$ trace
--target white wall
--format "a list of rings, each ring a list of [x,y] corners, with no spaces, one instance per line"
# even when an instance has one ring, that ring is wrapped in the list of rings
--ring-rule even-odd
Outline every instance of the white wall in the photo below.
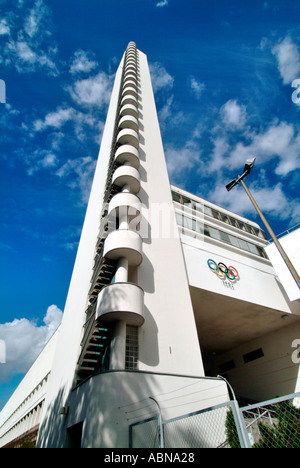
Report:
[[[59,335],[59,327],[36,360],[26,374],[15,391],[10,398],[0,413],[0,446],[5,445],[19,435],[26,430],[33,426],[22,424],[22,429],[16,425],[20,425],[20,421],[25,421],[26,416],[31,413],[35,415],[31,420],[30,424],[39,424],[41,415],[39,409],[36,413],[32,410],[44,401],[47,390],[49,374],[51,371],[54,353]],[[8,435],[4,435],[9,431]]]
[[[296,283],[287,266],[280,254],[275,244],[271,243],[266,249],[268,255],[285,290],[290,300],[295,301],[300,299],[300,290]],[[297,272],[300,276],[300,227],[298,229],[280,238],[279,241]]]
[[[150,220],[149,232],[143,232],[143,261],[138,270],[138,283],[145,291],[144,299],[145,307],[145,323],[141,329],[140,350],[140,360],[139,369],[144,370],[153,370],[163,372],[190,373],[196,375],[203,375],[203,369],[191,302],[181,245],[176,225],[164,153],[146,56],[140,52],[140,71],[142,91],[140,105],[140,159],[141,189],[139,196],[143,205],[142,215],[144,220]],[[167,225],[175,227],[177,236],[163,230],[162,224],[164,207],[167,209]],[[157,217],[158,209],[162,209],[161,218]]]

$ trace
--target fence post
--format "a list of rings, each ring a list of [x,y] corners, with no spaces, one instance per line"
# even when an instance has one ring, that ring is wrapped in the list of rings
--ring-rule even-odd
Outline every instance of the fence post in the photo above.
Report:
[[[236,426],[240,443],[241,444],[241,448],[252,448],[251,445],[243,416],[242,415],[234,392],[233,389],[227,380],[223,377],[219,375],[218,377],[225,381],[225,382],[229,389],[233,399],[232,402],[232,407],[234,419]]]
[[[163,431],[162,416],[160,405],[158,403],[153,397],[149,397],[149,399],[153,400],[156,404],[158,408],[159,412],[159,419],[158,417],[160,431],[159,438],[159,448],[164,448],[164,435]]]

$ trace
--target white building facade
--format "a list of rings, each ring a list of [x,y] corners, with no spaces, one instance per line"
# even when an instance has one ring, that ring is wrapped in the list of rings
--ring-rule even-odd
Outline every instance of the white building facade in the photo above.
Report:
[[[269,243],[258,225],[176,187],[170,187],[146,55],[137,49],[135,43],[129,43],[117,71],[85,219],[61,325],[2,411],[0,417],[0,446],[8,446],[23,434],[38,433],[37,446],[42,448],[61,447],[129,447],[128,428],[131,423],[152,415],[159,407],[165,420],[229,401],[227,384],[218,375],[224,375],[240,398],[253,401],[299,391],[299,363],[293,361],[293,344],[300,336],[300,304],[297,298],[289,298],[266,252]],[[43,381],[43,392],[32,392]],[[196,390],[197,398],[192,398],[191,386]],[[37,417],[35,408],[41,409]]]

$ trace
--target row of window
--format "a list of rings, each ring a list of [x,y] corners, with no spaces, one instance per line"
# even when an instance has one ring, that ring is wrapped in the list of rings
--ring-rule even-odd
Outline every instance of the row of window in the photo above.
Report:
[[[244,231],[257,236],[264,239],[267,239],[266,233],[262,230],[256,227],[252,226],[233,217],[221,212],[206,205],[195,201],[176,192],[172,192],[173,200],[184,205],[194,209],[197,211],[205,214],[228,224]]]
[[[245,364],[246,364],[262,357],[264,357],[264,354],[262,348],[259,348],[255,350],[250,352],[243,355],[243,360]],[[234,360],[230,360],[219,365],[219,372],[222,374],[236,368]]]
[[[182,227],[187,228],[193,231],[199,232],[214,239],[221,241],[233,246],[260,256],[264,258],[268,258],[265,250],[261,247],[252,243],[212,227],[206,224],[201,223],[194,218],[190,218],[186,216],[181,213],[176,212],[176,216],[177,224]]]

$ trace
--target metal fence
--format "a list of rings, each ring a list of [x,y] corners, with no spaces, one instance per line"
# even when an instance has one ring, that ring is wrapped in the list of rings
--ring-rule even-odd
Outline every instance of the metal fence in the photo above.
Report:
[[[247,406],[240,409],[244,419],[250,443],[253,448],[300,448],[300,392],[289,395],[264,402],[257,405]]]
[[[240,408],[235,399],[222,404],[211,407],[175,418],[163,421],[161,415],[137,422],[129,426],[130,448],[247,448],[300,448],[300,392],[287,396]]]

